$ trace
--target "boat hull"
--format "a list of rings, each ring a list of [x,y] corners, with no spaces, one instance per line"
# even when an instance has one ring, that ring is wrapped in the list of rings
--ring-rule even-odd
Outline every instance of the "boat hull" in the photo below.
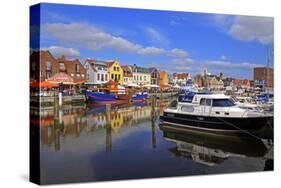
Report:
[[[148,96],[147,94],[138,94],[132,97],[133,102],[144,102],[145,100]]]
[[[89,102],[103,104],[113,104],[117,102],[117,98],[114,95],[101,93],[93,92],[86,92],[87,99]]]
[[[168,112],[164,112],[164,116],[160,116],[160,120],[165,123],[172,124],[175,126],[179,127],[183,127],[207,131],[224,132],[239,132],[243,131],[248,130],[250,131],[259,129],[263,127],[264,126],[273,126],[273,118],[272,116],[264,117],[255,117],[241,118],[223,117],[201,116],[174,113]]]

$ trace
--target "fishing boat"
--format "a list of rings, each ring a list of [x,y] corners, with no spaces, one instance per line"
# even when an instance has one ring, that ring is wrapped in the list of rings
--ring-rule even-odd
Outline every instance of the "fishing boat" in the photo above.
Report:
[[[163,115],[159,117],[164,123],[171,124],[178,127],[185,127],[200,130],[206,131],[225,132],[239,132],[243,131],[259,129],[266,125],[273,126],[273,114],[270,114],[259,111],[244,109],[237,106],[230,96],[222,94],[202,93],[194,92],[184,96],[180,96],[177,101],[172,102],[170,106],[165,110]]]

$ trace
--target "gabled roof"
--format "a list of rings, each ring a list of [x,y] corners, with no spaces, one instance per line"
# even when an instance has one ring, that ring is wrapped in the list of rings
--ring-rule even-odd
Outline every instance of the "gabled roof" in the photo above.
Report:
[[[143,73],[150,74],[151,72],[149,68],[142,67],[134,65],[135,66],[130,66],[132,67],[132,71],[136,73]]]

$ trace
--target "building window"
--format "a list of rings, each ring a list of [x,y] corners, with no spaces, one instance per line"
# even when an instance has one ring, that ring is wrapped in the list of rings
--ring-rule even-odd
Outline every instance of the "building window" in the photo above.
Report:
[[[116,71],[116,67],[114,65],[114,71]]]
[[[142,76],[140,76],[140,81],[142,81]]]
[[[114,74],[111,74],[111,78],[113,81],[114,77]]]
[[[105,75],[105,81],[109,80],[108,79],[108,75],[106,73]]]
[[[144,81],[146,81],[146,76],[144,76]]]
[[[119,73],[118,77],[118,81],[119,81],[121,76],[120,75]]]
[[[34,63],[33,61],[31,68],[32,66],[32,71],[35,71],[36,67],[35,61]]]
[[[65,64],[63,63],[59,63],[59,66],[60,70],[65,70]]]
[[[117,71],[119,71],[119,67],[117,67]]]
[[[50,78],[51,76],[51,72],[50,71],[46,71],[46,79]]]
[[[101,74],[101,81],[104,81],[104,74]]]
[[[76,63],[75,68],[76,73],[79,73],[80,71],[80,67],[78,63],[77,65]]]
[[[46,66],[46,70],[51,71],[52,67],[52,66],[51,62],[47,61]]]
[[[100,78],[100,74],[97,74],[97,79],[99,82]]]

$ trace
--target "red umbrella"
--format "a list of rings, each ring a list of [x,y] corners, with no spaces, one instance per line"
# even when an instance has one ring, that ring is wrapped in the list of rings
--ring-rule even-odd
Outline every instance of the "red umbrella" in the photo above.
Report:
[[[36,82],[31,82],[31,85],[29,85],[33,88],[53,88],[58,87],[58,84],[54,83],[51,83],[47,81],[40,82],[34,81]]]

